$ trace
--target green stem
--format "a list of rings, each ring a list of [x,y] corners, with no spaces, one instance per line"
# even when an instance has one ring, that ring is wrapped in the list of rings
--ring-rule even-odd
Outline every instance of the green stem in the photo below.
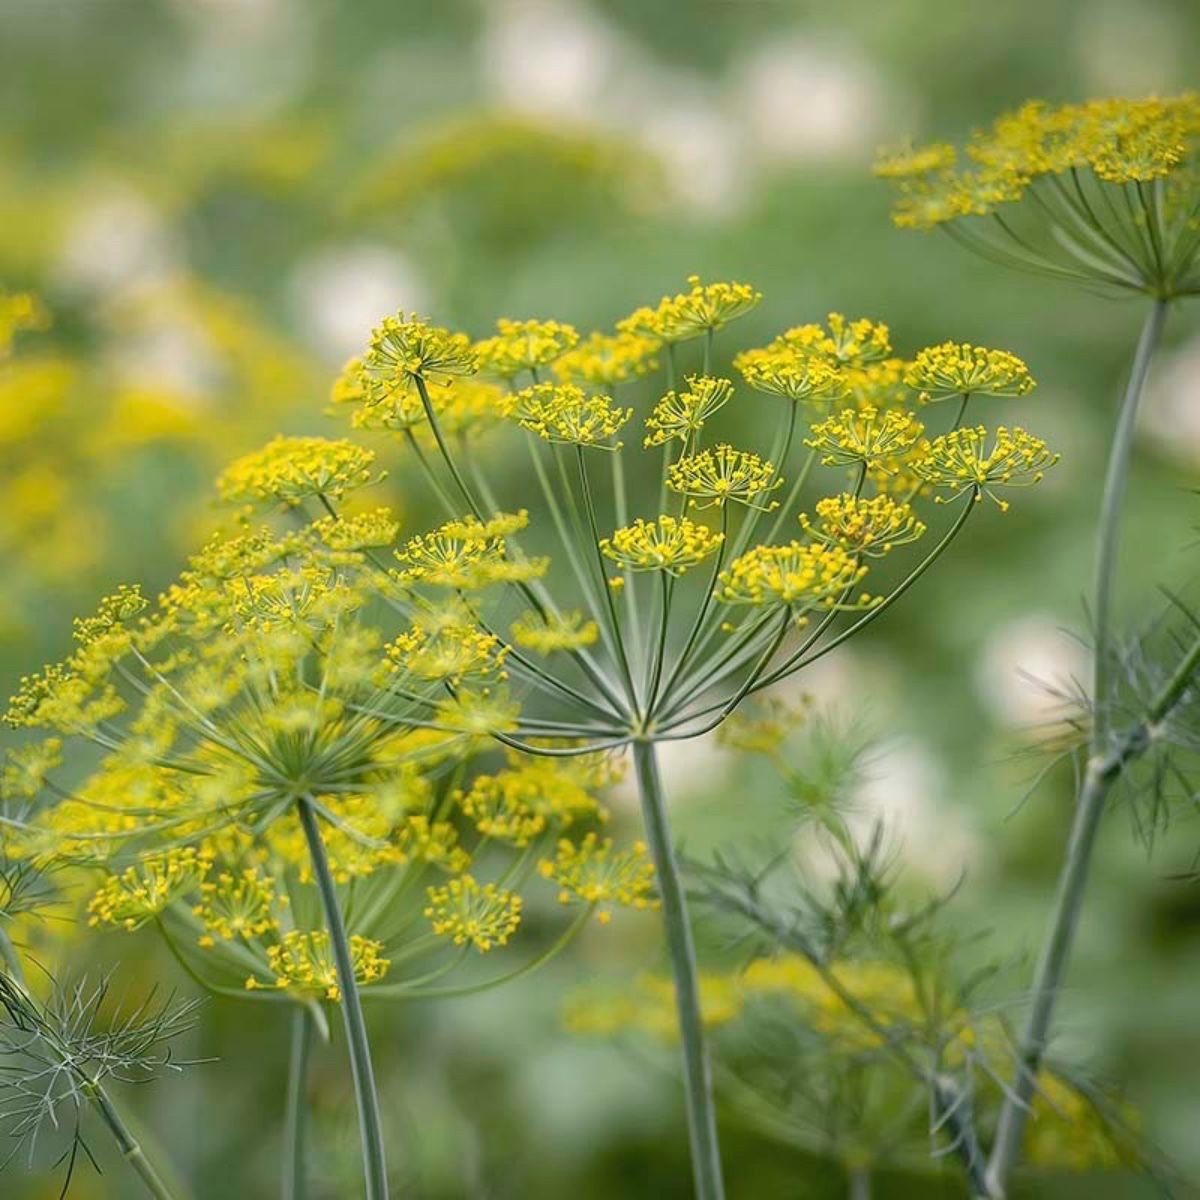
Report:
[[[848,1200],[871,1200],[872,1191],[870,1174],[868,1170],[861,1168],[850,1168],[848,1172]]]
[[[1099,519],[1095,577],[1095,653],[1093,683],[1093,723],[1088,763],[1081,785],[1050,922],[1035,971],[1029,1012],[1019,1048],[1017,1074],[1001,1110],[987,1176],[991,1196],[1004,1197],[1009,1176],[1019,1156],[1030,1103],[1035,1091],[1083,904],[1091,859],[1107,795],[1125,763],[1124,755],[1113,749],[1109,690],[1111,686],[1112,597],[1117,557],[1117,540],[1139,401],[1165,318],[1166,302],[1157,299],[1145,320],[1111,446]]]
[[[282,1200],[303,1200],[306,1194],[305,1145],[307,1118],[306,1086],[312,1037],[312,1022],[306,1010],[298,1006],[293,1009],[289,1061],[281,1192]]]
[[[296,802],[299,818],[305,834],[314,875],[320,895],[335,962],[358,1110],[367,1200],[387,1200],[388,1188],[385,1153],[378,1101],[364,1018],[348,940],[317,819],[309,797],[299,797]]]
[[[1091,747],[1093,755],[1104,752],[1110,729],[1109,701],[1111,657],[1111,609],[1118,550],[1118,531],[1132,450],[1134,429],[1141,395],[1152,357],[1160,339],[1167,306],[1165,301],[1155,300],[1144,324],[1114,435],[1108,463],[1097,533],[1094,585],[1094,615],[1095,637],[1092,700],[1095,709]]]
[[[654,744],[648,740],[634,743],[634,761],[647,838],[655,866],[672,969],[681,1040],[687,1115],[696,1200],[723,1200],[724,1194],[712,1088],[711,1069],[705,1044],[700,1008],[695,954],[684,893],[670,833]]]
[[[173,1200],[173,1195],[146,1156],[141,1145],[122,1118],[102,1085],[94,1080],[84,1084],[84,1090],[95,1106],[102,1119],[116,1141],[122,1156],[142,1181],[148,1193],[157,1200]]]

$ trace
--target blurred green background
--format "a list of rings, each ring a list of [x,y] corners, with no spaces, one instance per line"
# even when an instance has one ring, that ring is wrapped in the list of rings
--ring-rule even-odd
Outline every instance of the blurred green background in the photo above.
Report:
[[[321,414],[332,378],[381,314],[408,307],[481,337],[497,316],[552,316],[592,329],[681,286],[687,274],[752,281],[766,300],[720,340],[722,355],[834,310],[887,320],[900,353],[949,337],[1014,349],[1041,383],[1029,399],[994,403],[1063,451],[1063,464],[1005,517],[992,510],[906,603],[806,683],[826,706],[865,719],[886,741],[859,805],[898,824],[900,852],[917,883],[940,888],[967,874],[953,913],[964,929],[988,928],[988,954],[1012,958],[1017,991],[1039,930],[1070,811],[1069,780],[1057,778],[1020,805],[1030,765],[1012,760],[1028,726],[1049,716],[1043,692],[1020,673],[1060,680],[1087,668],[1068,631],[1081,629],[1105,439],[1141,317],[1137,303],[1107,301],[988,267],[943,238],[894,231],[869,163],[878,144],[911,136],[955,138],[1019,101],[1182,90],[1200,56],[1200,8],[1191,0],[1016,0],[987,6],[939,0],[679,3],[674,0],[361,0],[0,0],[0,286],[37,292],[55,319],[47,333],[24,335],[20,369],[0,387],[0,673],[6,686],[68,645],[70,617],[120,580],[161,587],[214,520],[208,488],[221,463],[275,433],[340,429]],[[685,1138],[675,1085],[611,1050],[556,1031],[559,1004],[573,983],[660,962],[654,922],[630,917],[594,931],[534,982],[458,1003],[372,1010],[395,1159],[420,1178],[411,1194],[429,1197],[687,1197]],[[1108,822],[1061,1020],[1061,1050],[1124,1085],[1150,1136],[1190,1178],[1200,1175],[1200,885],[1181,878],[1198,849],[1194,818],[1182,811],[1149,855],[1118,808]],[[254,1006],[215,1000],[182,1053],[214,1061],[127,1096],[200,1200],[274,1195],[287,1032]],[[1125,617],[1142,622],[1154,613],[1153,583],[1183,586],[1194,573],[1195,480],[1200,451],[1200,313],[1176,308],[1143,421],[1122,562]],[[716,748],[695,747],[670,763],[680,827],[694,851],[752,837],[747,781]],[[725,1132],[731,1198],[841,1195],[839,1174],[730,1121]],[[354,1196],[355,1133],[345,1061],[335,1039],[313,1070],[325,1196]],[[119,964],[126,985],[171,974],[154,942],[111,935],[70,944],[71,966]],[[1131,1177],[1024,1178],[1014,1196],[1108,1197],[1152,1194]],[[96,1140],[105,1175],[81,1169],[72,1194],[100,1198],[136,1194]],[[12,1163],[0,1178],[4,1197],[55,1196],[59,1186]],[[954,1184],[879,1180],[879,1196],[958,1195]],[[770,777],[749,776],[754,803],[772,803]]]

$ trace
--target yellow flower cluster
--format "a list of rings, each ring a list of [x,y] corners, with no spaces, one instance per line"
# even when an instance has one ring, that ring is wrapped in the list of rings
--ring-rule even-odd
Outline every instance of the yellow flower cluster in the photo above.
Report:
[[[431,325],[417,317],[401,313],[385,318],[372,332],[358,372],[358,382],[368,402],[375,404],[400,398],[411,392],[417,379],[424,383],[444,383],[456,377],[474,374],[478,368],[477,356],[466,335]]]
[[[321,544],[334,552],[353,552],[390,546],[394,542],[400,527],[391,510],[384,506],[374,510],[351,516],[324,517],[312,522],[311,531]]]
[[[535,612],[528,612],[511,625],[512,638],[516,645],[543,655],[548,655],[556,652],[577,650],[595,643],[599,636],[599,628],[596,622],[577,610],[565,613],[547,613],[544,618]]]
[[[922,349],[905,371],[905,381],[908,386],[921,392],[923,400],[936,401],[958,396],[983,395],[1017,397],[1032,391],[1036,385],[1023,360],[1008,352],[948,341],[939,345]]]
[[[822,543],[807,544],[794,541],[780,546],[758,545],[737,558],[718,577],[717,596],[726,603],[785,607],[795,616],[818,607],[829,608],[865,607],[875,602],[865,595],[852,602],[848,593],[866,574],[867,568],[859,563],[858,558],[841,546]]]
[[[481,885],[471,875],[462,875],[443,886],[428,888],[428,902],[425,913],[436,935],[447,937],[457,946],[469,945],[481,953],[506,945],[521,922],[522,901],[520,896],[493,883]]]
[[[804,513],[799,518],[804,531],[817,540],[842,547],[858,555],[878,557],[888,553],[897,546],[913,542],[924,534],[926,526],[916,518],[909,504],[898,502],[886,495],[864,498],[847,493],[819,500],[815,506],[817,521],[813,521]]]
[[[140,862],[105,880],[93,895],[88,906],[89,924],[93,926],[106,925],[120,926],[129,931],[135,930],[164,911],[174,899],[197,888],[211,866],[212,858],[189,846],[142,858]]]
[[[86,645],[96,642],[101,636],[126,623],[148,607],[149,602],[141,593],[140,585],[120,585],[117,592],[103,598],[100,602],[94,615],[87,618],[76,618],[73,623],[73,635],[76,641]]]
[[[678,576],[716,552],[724,536],[684,517],[677,518],[663,514],[652,522],[639,518],[633,524],[614,531],[611,537],[602,539],[600,545],[602,552],[627,571],[662,571]]]
[[[689,290],[662,299],[656,307],[642,307],[618,323],[617,331],[657,339],[670,344],[681,342],[715,331],[754,308],[761,301],[761,294],[748,284],[733,282],[702,283],[699,276],[688,276]]]
[[[1042,480],[1045,470],[1056,464],[1060,456],[1050,452],[1043,440],[1019,428],[998,427],[990,441],[988,430],[983,426],[961,428],[935,438],[924,454],[913,461],[913,470],[932,487],[948,489],[952,498],[966,491],[973,491],[977,501],[986,493],[1005,512],[1009,506],[1007,501],[995,495],[993,488],[1000,486],[1030,486]]]
[[[572,349],[565,352],[554,362],[553,371],[561,381],[603,388],[609,388],[644,377],[658,366],[656,354],[662,343],[656,338],[629,332],[606,333],[593,332]]]
[[[480,371],[508,380],[525,371],[533,371],[550,364],[577,345],[580,336],[573,326],[553,320],[514,320],[502,318],[497,322],[498,335],[477,343],[474,348]]]
[[[1044,1169],[1082,1173],[1099,1170],[1115,1170],[1128,1163],[1128,1159],[1115,1139],[1111,1122],[1105,1120],[1096,1104],[1077,1088],[1050,1072],[1044,1070],[1039,1074],[1025,1135],[1025,1153],[1030,1163]],[[1122,1115],[1126,1124],[1136,1126],[1133,1113],[1127,1109]]]
[[[639,910],[658,909],[659,903],[654,891],[654,866],[648,861],[645,844],[637,841],[627,849],[616,850],[611,839],[600,840],[595,833],[590,833],[578,844],[565,839],[559,841],[555,858],[542,860],[539,866],[542,875],[559,887],[559,901],[564,904],[580,901],[591,906],[597,906],[597,919],[605,923],[612,917],[608,906],[615,905]]]
[[[429,533],[414,536],[393,552],[402,569],[391,576],[404,589],[419,584],[458,591],[475,591],[498,583],[522,581],[535,578],[544,573],[548,565],[545,559],[515,559],[507,554],[504,530],[512,530],[514,521],[522,521],[521,515],[502,514],[487,524],[468,518],[452,521]]]
[[[905,411],[892,409],[881,412],[873,406],[867,405],[857,409],[847,408],[812,426],[812,436],[804,441],[806,445],[821,452],[821,462],[825,465],[861,466],[869,471],[891,472],[895,466],[917,442],[924,427]]]
[[[723,442],[713,449],[682,457],[668,469],[667,486],[672,490],[688,497],[693,507],[721,506],[730,501],[766,510],[778,506],[774,502],[767,504],[761,502],[769,492],[783,485],[774,465],[749,452],[738,450]]]
[[[502,666],[509,649],[496,636],[480,629],[461,614],[451,611],[448,620],[438,619],[443,615],[435,612],[418,614],[411,629],[385,646],[385,654],[392,664],[415,678],[458,685],[465,679],[487,680],[507,678]]]
[[[952,145],[938,144],[918,149],[883,152],[876,165],[876,173],[897,183],[901,194],[894,210],[894,221],[900,227],[927,228],[972,215],[984,215],[1021,198],[1037,179],[1087,171],[1104,184],[1146,183],[1166,178],[1195,160],[1200,130],[1200,98],[1192,92],[1172,98],[1104,99],[1052,108],[1037,100],[999,118],[990,130],[976,134],[967,147],[965,165]]]
[[[199,919],[205,930],[201,945],[212,945],[215,938],[228,941],[258,937],[276,928],[275,904],[287,905],[287,896],[276,897],[276,880],[252,866],[236,872],[225,870],[219,872],[215,879],[207,879],[199,885],[200,899],[193,909],[193,915]]]
[[[375,453],[344,439],[328,439],[317,437],[287,437],[279,436],[261,449],[241,457],[228,466],[217,480],[217,490],[222,501],[229,504],[273,505],[295,506],[310,498],[323,497],[338,500],[348,492],[380,481],[385,474],[373,470]]]
[[[671,440],[678,440],[687,448],[704,427],[705,422],[725,405],[732,395],[733,385],[729,380],[704,376],[687,376],[688,389],[682,392],[670,391],[659,400],[646,420],[646,427],[650,431],[644,440],[644,448],[665,444]]]
[[[515,394],[510,400],[510,414],[518,424],[547,442],[619,450],[622,444],[610,441],[631,417],[632,409],[619,407],[607,396],[599,394],[588,396],[577,384],[543,383],[533,385]]]
[[[322,930],[314,931],[290,930],[279,943],[268,948],[267,953],[269,968],[274,976],[272,987],[319,997],[335,1002],[340,1001],[341,995],[329,934]],[[384,978],[390,965],[379,942],[357,935],[350,935],[349,946],[355,981],[362,987]],[[264,986],[252,976],[245,985],[251,990]]]

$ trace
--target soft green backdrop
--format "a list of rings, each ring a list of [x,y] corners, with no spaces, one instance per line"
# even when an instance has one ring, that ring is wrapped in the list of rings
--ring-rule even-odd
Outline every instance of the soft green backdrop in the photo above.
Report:
[[[0,285],[36,290],[56,316],[53,330],[24,342],[69,358],[80,373],[54,417],[12,434],[0,420],[0,554],[4,575],[0,671],[5,685],[67,645],[70,615],[119,580],[161,586],[211,519],[206,487],[221,462],[275,431],[324,430],[327,384],[378,314],[408,306],[481,336],[496,316],[555,316],[591,328],[678,287],[688,273],[753,281],[766,301],[725,340],[729,351],[835,309],[889,321],[901,350],[950,337],[1014,349],[1042,384],[1012,414],[1063,450],[1062,466],[1007,516],[992,512],[907,602],[819,676],[817,693],[891,739],[863,805],[901,821],[901,851],[930,888],[968,874],[954,911],[965,928],[988,927],[990,954],[1022,956],[1034,945],[1069,813],[1070,789],[1052,781],[1021,807],[1020,727],[1048,715],[1018,670],[1059,678],[1082,662],[1060,627],[1080,630],[1105,437],[1141,316],[1138,309],[992,269],[942,238],[895,232],[869,165],[876,144],[912,135],[956,137],[1021,100],[1182,89],[1200,54],[1200,8],[1187,0],[783,3],[641,0],[481,3],[386,0],[0,0]],[[422,1197],[687,1197],[684,1133],[673,1083],[554,1029],[563,991],[595,973],[658,964],[654,925],[630,919],[596,931],[534,983],[456,1005],[375,1011],[378,1057],[398,1162],[420,1171]],[[1195,818],[1181,811],[1149,856],[1118,809],[1108,822],[1062,1019],[1063,1049],[1125,1084],[1151,1135],[1190,1175],[1200,1174],[1200,886],[1182,877],[1200,846]],[[287,1033],[253,1006],[215,1001],[185,1052],[215,1061],[132,1096],[154,1138],[169,1146],[199,1200],[273,1195]],[[1184,585],[1193,573],[1196,469],[1200,454],[1200,309],[1175,312],[1140,442],[1122,563],[1126,617],[1151,616],[1154,582]],[[731,1123],[726,1132],[731,1198],[839,1195],[838,1176]],[[746,837],[746,783],[711,759],[707,775],[677,763],[679,821],[694,850]],[[353,1195],[354,1146],[346,1068],[338,1045],[320,1055],[313,1078],[328,1196]],[[128,979],[169,973],[153,945],[108,935],[88,951]],[[1136,1180],[1049,1178],[1019,1184],[1019,1196],[1140,1196]],[[78,1197],[132,1197],[130,1180],[101,1154],[105,1176],[79,1171]],[[5,1197],[56,1195],[13,1164],[0,1182]],[[880,1196],[913,1196],[912,1181],[881,1181]],[[59,544],[28,516],[41,503]]]

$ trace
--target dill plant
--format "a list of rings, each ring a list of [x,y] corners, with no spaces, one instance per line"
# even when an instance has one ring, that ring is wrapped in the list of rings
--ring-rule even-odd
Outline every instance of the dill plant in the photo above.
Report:
[[[500,320],[495,335],[480,342],[404,314],[385,319],[333,388],[334,409],[349,409],[353,427],[400,441],[449,518],[439,529],[401,541],[388,576],[394,590],[422,581],[442,586],[462,621],[457,644],[484,637],[505,654],[507,685],[445,677],[442,698],[430,703],[425,720],[439,729],[454,712],[514,751],[559,760],[630,751],[670,954],[696,1194],[707,1200],[724,1194],[692,939],[656,747],[713,732],[750,696],[789,677],[881,616],[945,551],[986,497],[1007,508],[1006,489],[1036,483],[1056,458],[1040,439],[1020,428],[963,424],[973,398],[1026,392],[1033,383],[1011,357],[949,344],[910,361],[894,356],[886,325],[833,313],[825,324],[800,325],[732,360],[758,401],[737,394],[733,381],[714,372],[714,336],[758,303],[759,294],[745,283],[704,283],[693,277],[687,289],[587,337],[556,320]],[[778,432],[765,453],[712,440],[707,428],[717,413],[751,402],[775,407]],[[956,510],[929,548],[875,594],[863,581],[893,551],[907,550],[927,533],[913,505],[933,497]],[[526,490],[506,512],[483,435],[518,439],[529,464]],[[835,491],[804,516],[799,503],[817,468],[829,469]],[[504,582],[483,595],[474,584],[480,571]],[[648,376],[661,365],[666,389],[652,394]]]
[[[1097,518],[1091,609],[1094,666],[1087,694],[1070,697],[1077,710],[1076,732],[1063,753],[1079,760],[1075,813],[1048,928],[1035,969],[1026,1023],[980,1194],[1003,1197],[1020,1153],[1078,923],[1100,820],[1115,788],[1127,787],[1160,803],[1168,781],[1186,780],[1185,760],[1190,749],[1193,690],[1200,654],[1193,615],[1177,605],[1182,629],[1169,638],[1125,640],[1112,611],[1121,519],[1139,405],[1169,310],[1200,293],[1200,97],[1190,92],[1173,98],[1103,99],[1056,107],[1034,100],[973,135],[962,154],[948,144],[886,152],[877,163],[876,172],[898,185],[895,223],[902,228],[938,229],[990,261],[1106,295],[1141,298],[1147,309],[1112,435]],[[1149,778],[1138,778],[1141,759],[1154,763]]]

